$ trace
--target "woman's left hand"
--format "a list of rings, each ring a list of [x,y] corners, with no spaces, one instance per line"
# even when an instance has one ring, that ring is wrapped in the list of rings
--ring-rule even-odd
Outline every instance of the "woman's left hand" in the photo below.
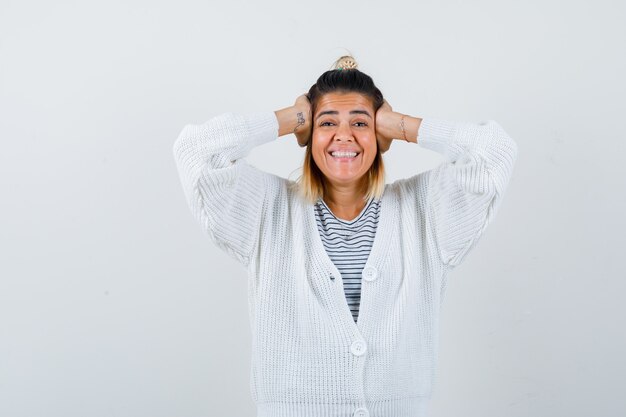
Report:
[[[388,127],[393,126],[395,112],[393,112],[392,108],[385,99],[383,104],[377,111],[375,117],[375,128],[378,147],[379,147],[382,153],[386,152],[390,148],[392,140],[395,139],[390,135],[391,129]]]

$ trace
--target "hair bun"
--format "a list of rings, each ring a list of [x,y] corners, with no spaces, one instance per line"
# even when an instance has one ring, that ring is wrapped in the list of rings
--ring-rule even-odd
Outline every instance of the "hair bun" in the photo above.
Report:
[[[338,70],[351,69],[357,69],[358,66],[355,59],[351,56],[346,55],[341,57],[335,62],[334,69]]]

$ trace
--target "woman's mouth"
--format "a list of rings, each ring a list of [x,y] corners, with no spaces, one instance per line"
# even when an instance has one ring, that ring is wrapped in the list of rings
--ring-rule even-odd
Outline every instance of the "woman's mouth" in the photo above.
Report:
[[[355,160],[360,153],[358,152],[335,151],[334,151],[329,153],[333,159],[339,161],[337,162],[350,161]]]

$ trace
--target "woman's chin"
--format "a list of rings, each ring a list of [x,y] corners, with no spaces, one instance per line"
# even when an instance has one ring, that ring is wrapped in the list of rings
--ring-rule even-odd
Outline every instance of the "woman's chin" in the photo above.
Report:
[[[326,179],[335,184],[342,185],[347,185],[354,184],[356,185],[362,176],[357,175],[353,173],[336,173],[336,172],[329,175],[325,175]]]

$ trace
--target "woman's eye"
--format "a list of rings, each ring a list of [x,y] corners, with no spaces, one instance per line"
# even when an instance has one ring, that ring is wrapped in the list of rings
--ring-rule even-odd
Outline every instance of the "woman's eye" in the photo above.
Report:
[[[354,123],[361,126],[358,127],[363,127],[367,126],[367,123],[365,122],[356,122]],[[325,126],[329,124],[334,124],[331,122],[323,122],[319,125],[321,126]]]

